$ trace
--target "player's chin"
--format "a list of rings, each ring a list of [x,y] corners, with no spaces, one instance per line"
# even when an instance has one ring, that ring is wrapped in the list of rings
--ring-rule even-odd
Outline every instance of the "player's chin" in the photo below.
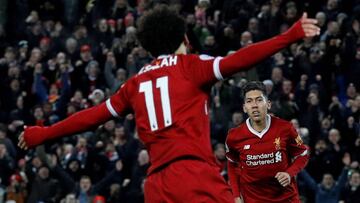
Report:
[[[257,115],[253,115],[249,117],[251,117],[251,121],[252,120],[255,122],[260,122],[262,120],[261,116]]]

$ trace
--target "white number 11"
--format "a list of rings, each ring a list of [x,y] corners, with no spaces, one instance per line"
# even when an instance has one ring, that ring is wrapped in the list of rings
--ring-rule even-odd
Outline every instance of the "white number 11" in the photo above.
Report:
[[[141,82],[139,88],[139,92],[143,92],[145,96],[145,102],[148,114],[148,118],[150,123],[151,130],[154,131],[158,129],[158,125],[157,121],[155,108],[154,101],[152,81]],[[157,78],[156,83],[156,88],[160,88],[160,94],[163,112],[164,122],[164,126],[166,127],[171,125],[172,123],[171,111],[169,94],[168,83],[168,78],[169,77],[165,76],[163,77]]]

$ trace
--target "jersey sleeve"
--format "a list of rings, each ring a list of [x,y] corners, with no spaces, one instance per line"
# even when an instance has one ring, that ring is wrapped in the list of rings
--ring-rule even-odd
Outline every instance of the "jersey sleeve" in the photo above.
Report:
[[[305,36],[301,23],[301,18],[288,30],[285,32],[270,39],[263,41],[255,43],[246,47],[240,49],[236,51],[232,54],[225,57],[218,62],[217,61],[218,72],[221,77],[225,78],[234,74],[240,71],[248,69],[267,58],[293,43],[301,39]]]
[[[108,110],[114,117],[118,117],[125,114],[126,113],[131,110],[131,107],[129,99],[129,93],[127,92],[131,92],[131,84],[128,83],[128,82],[121,86],[121,87],[117,92],[108,99],[106,101],[106,106]]]
[[[294,176],[303,169],[306,165],[308,161],[309,157],[308,147],[304,144],[300,136],[296,131],[294,127],[290,124],[290,136],[287,149],[290,157],[293,161],[290,166],[287,170],[290,176]]]
[[[191,81],[199,86],[207,85],[209,84],[210,85],[218,80],[222,80],[223,78],[220,73],[219,64],[222,57],[214,57],[206,55],[185,55],[183,59],[182,70],[184,77]]]
[[[226,157],[228,161],[228,175],[230,184],[233,194],[234,198],[239,197],[240,197],[240,176],[238,172],[239,168],[239,155],[237,151],[231,148],[229,148],[228,144],[229,140],[227,140],[225,144],[226,148]],[[229,143],[230,145],[232,144],[230,143]]]

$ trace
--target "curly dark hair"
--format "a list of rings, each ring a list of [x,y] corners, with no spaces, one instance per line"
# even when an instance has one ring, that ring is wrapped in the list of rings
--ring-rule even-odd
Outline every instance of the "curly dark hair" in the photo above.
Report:
[[[258,90],[262,92],[265,97],[267,97],[266,89],[264,84],[262,82],[258,81],[249,81],[251,82],[247,82],[242,88],[242,93],[244,100],[245,98],[245,96],[247,92],[254,90]]]
[[[180,16],[176,10],[169,7],[165,5],[158,5],[153,9],[148,12],[141,17],[139,21],[138,30],[137,36],[143,48],[150,52],[154,57],[164,54],[173,54],[178,48],[183,41],[186,30],[185,20]]]

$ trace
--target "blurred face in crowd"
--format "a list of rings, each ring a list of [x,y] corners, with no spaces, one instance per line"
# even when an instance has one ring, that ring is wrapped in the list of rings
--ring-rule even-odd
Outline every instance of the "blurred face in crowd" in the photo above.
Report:
[[[20,84],[19,80],[15,79],[13,79],[12,81],[11,79],[10,86],[11,90],[14,92],[18,92],[20,89]]]
[[[119,69],[118,69],[116,73],[117,73],[116,76],[117,80],[121,81],[125,81],[126,79],[126,70],[121,68]]]
[[[277,83],[281,81],[282,81],[283,77],[283,73],[281,69],[282,68],[276,67],[274,69],[273,67],[271,78],[273,82]]]
[[[242,46],[246,46],[252,43],[252,34],[248,31],[246,31],[242,33],[241,36],[241,44]]]
[[[287,6],[286,13],[286,18],[288,19],[292,19],[296,18],[297,14],[297,10],[296,5],[294,2],[288,2],[286,6]]]
[[[186,16],[186,20],[187,24],[194,25],[195,25],[196,21],[195,15],[193,14],[189,14]]]
[[[356,89],[353,83],[350,83],[347,88],[347,92],[346,90],[347,94],[347,96],[351,98],[355,98],[355,97],[357,93],[356,94]]]
[[[74,160],[70,162],[69,165],[69,169],[74,172],[78,171],[78,170],[80,167],[79,163],[77,162],[79,161]]]
[[[61,52],[59,52],[56,57],[56,62],[59,64],[64,64],[66,61],[66,57],[65,53]]]
[[[297,119],[293,119],[289,122],[291,122],[295,129],[299,129],[300,127],[299,123]]]
[[[329,129],[331,126],[331,122],[329,118],[324,118],[321,123],[321,128],[324,129]]]
[[[356,96],[355,99],[354,103],[358,109],[359,108],[360,108],[360,95]]]
[[[292,84],[290,80],[285,80],[284,82],[283,80],[282,87],[283,93],[287,95],[291,93],[292,88]]]
[[[210,47],[215,45],[215,40],[214,36],[210,35],[211,36],[207,36],[205,39],[204,43],[205,45]]]
[[[324,174],[323,177],[322,182],[322,186],[326,189],[330,189],[332,188],[334,184],[334,180],[332,175],[330,174]]]
[[[20,68],[14,63],[10,63],[9,66],[8,73],[8,77],[13,78],[18,78],[20,75]]]
[[[267,113],[268,109],[270,109],[271,105],[267,98],[265,96],[262,91],[258,90],[252,90],[245,93],[244,103],[243,108],[244,112],[248,114],[251,120],[257,123],[257,122],[261,122],[265,121],[265,117]]]
[[[328,138],[331,143],[335,144],[339,142],[340,138],[340,134],[338,130],[336,129],[332,129],[329,131],[329,135]]]
[[[80,137],[78,138],[77,147],[81,148],[85,148],[87,146],[87,142],[86,138],[82,137]]]
[[[312,94],[311,92],[308,96],[308,102],[313,106],[319,105],[318,104],[319,102],[317,94],[316,94],[312,92]]]
[[[0,144],[0,158],[2,158],[7,154],[7,150],[5,145],[1,143]]]
[[[234,112],[232,116],[232,121],[235,126],[236,126],[240,125],[243,121],[243,114],[240,112]]]
[[[98,28],[100,32],[106,32],[108,28],[108,27],[106,19],[101,19],[99,22]]]
[[[320,152],[324,152],[326,150],[327,146],[327,145],[325,141],[325,140],[320,139],[322,140],[318,140],[315,145],[315,147],[316,151]]]
[[[320,49],[316,47],[316,48],[310,50],[310,54],[309,59],[311,63],[315,63],[319,61],[321,58],[322,54]]]
[[[14,60],[15,58],[15,51],[12,47],[8,47],[5,52],[4,57],[6,60],[7,61],[9,62]]]
[[[214,153],[217,159],[222,161],[226,159],[225,155],[226,153],[224,144],[220,143],[216,145]]]
[[[110,194],[111,196],[116,195],[118,195],[120,191],[121,187],[119,184],[113,183],[115,184],[111,184],[110,189]]]
[[[86,192],[88,192],[90,189],[91,185],[91,181],[89,177],[82,177],[80,180],[80,187],[81,191]]]
[[[330,35],[337,35],[339,33],[340,29],[338,22],[334,21],[332,21],[328,23],[328,25],[327,29]]]
[[[72,99],[76,102],[81,103],[83,98],[83,95],[81,91],[77,90],[74,94],[73,98]]]
[[[33,48],[31,52],[30,59],[30,61],[34,63],[39,62],[42,56],[41,50],[38,48]]]
[[[119,8],[123,8],[127,6],[127,0],[116,0],[115,5],[115,7]]]
[[[65,203],[76,203],[77,201],[76,202],[76,198],[75,194],[68,194],[67,196],[66,194]]]
[[[254,17],[250,19],[248,25],[248,30],[253,33],[256,33],[258,30],[258,25],[259,23],[257,18]]]
[[[17,108],[22,109],[23,109],[24,105],[24,100],[22,96],[19,96],[17,99],[16,104]]]
[[[89,66],[88,71],[88,75],[91,77],[96,77],[98,75],[99,71],[98,66],[94,64],[90,65]]]
[[[39,177],[42,179],[47,179],[49,176],[49,169],[46,167],[41,167],[38,172]]]
[[[34,114],[35,119],[39,120],[42,119],[43,119],[44,115],[43,109],[41,107],[37,107],[36,109],[35,107]]]
[[[31,164],[32,162],[32,164],[35,168],[39,168],[42,164],[42,162],[40,158],[36,156],[32,159]]]
[[[115,133],[114,131],[115,136],[120,137],[120,138],[125,137],[125,130],[123,126],[117,126],[115,129]]]
[[[66,155],[67,154],[71,154],[73,151],[74,146],[70,144],[66,144],[64,147],[64,154]]]
[[[147,150],[141,150],[138,155],[138,162],[140,166],[142,166],[149,163],[149,156]]]
[[[318,12],[315,17],[318,21],[318,23],[320,27],[324,26],[326,21],[326,16],[324,12]]]
[[[104,124],[104,128],[108,131],[113,131],[115,128],[115,121],[114,120],[110,120],[108,121]]]
[[[67,51],[67,52],[72,53],[74,53],[76,49],[77,45],[77,41],[73,38],[69,38],[66,40],[65,47]]]
[[[329,10],[333,10],[337,9],[338,5],[338,0],[328,0],[327,3],[327,9]]]
[[[352,173],[349,180],[349,183],[351,187],[359,187],[360,185],[360,173],[355,171],[355,172]]]

